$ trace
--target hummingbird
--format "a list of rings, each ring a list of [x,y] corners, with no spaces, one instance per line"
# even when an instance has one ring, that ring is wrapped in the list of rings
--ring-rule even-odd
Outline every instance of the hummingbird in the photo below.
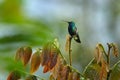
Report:
[[[75,41],[79,43],[81,43],[81,41],[79,35],[77,31],[77,28],[74,22],[72,21],[66,23],[68,23],[68,31],[71,37],[74,38]]]

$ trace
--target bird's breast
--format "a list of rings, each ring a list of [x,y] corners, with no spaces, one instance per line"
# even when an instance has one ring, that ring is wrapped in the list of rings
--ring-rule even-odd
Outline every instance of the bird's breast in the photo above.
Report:
[[[68,29],[69,34],[73,37],[76,33],[76,32],[73,27],[69,26]]]

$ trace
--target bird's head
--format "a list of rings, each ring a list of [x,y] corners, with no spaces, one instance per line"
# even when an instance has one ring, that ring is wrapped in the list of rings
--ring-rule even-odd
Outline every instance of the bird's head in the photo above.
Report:
[[[75,23],[73,21],[69,21],[71,22],[68,22],[69,26],[75,26]]]
[[[72,21],[63,21],[66,22],[70,25],[68,26],[75,26],[75,23]]]

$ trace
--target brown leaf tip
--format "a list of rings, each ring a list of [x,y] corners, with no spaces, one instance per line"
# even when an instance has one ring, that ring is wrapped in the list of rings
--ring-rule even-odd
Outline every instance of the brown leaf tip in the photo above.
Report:
[[[119,52],[117,44],[113,43],[111,43],[111,44],[113,48],[113,54],[116,58],[117,56],[118,58]]]
[[[17,50],[15,58],[16,61],[21,60],[24,66],[26,66],[26,65],[29,61],[31,57],[32,51],[31,47],[21,47]]]
[[[33,73],[38,70],[39,67],[41,62],[40,52],[36,51],[38,52],[36,52],[32,55],[31,62],[31,67],[30,65],[31,69],[30,67],[30,73]]]
[[[7,78],[7,80],[17,80],[21,78],[21,74],[17,71],[12,71]]]
[[[103,57],[103,55],[104,49],[102,44],[98,43],[96,46],[95,51],[95,59],[97,60],[97,64],[102,61]]]

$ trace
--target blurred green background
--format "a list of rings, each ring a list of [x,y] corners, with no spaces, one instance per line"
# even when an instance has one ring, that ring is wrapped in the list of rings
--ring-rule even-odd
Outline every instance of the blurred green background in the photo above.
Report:
[[[12,71],[11,65],[12,67],[16,64],[12,63],[13,62],[16,51],[19,47],[24,46],[31,46],[34,52],[36,48],[39,48],[43,46],[46,42],[54,40],[54,38],[58,38],[58,39],[60,43],[60,49],[65,57],[69,56],[68,55],[66,51],[65,53],[65,48],[66,35],[68,34],[67,29],[68,24],[62,20],[70,21],[74,21],[76,24],[82,43],[80,44],[76,43],[73,39],[72,44],[72,56],[73,66],[79,70],[81,72],[83,71],[85,67],[93,57],[94,55],[94,50],[97,43],[101,43],[107,48],[106,42],[114,42],[120,46],[120,36],[119,38],[120,30],[120,0],[0,0],[0,80],[5,80],[7,75],[9,74],[9,71]],[[120,58],[114,59],[116,58],[112,58],[112,62],[111,65],[112,65]]]

